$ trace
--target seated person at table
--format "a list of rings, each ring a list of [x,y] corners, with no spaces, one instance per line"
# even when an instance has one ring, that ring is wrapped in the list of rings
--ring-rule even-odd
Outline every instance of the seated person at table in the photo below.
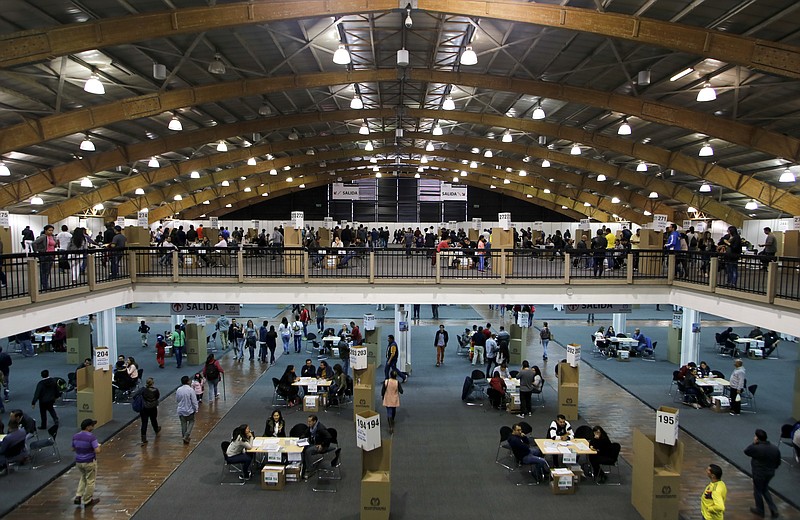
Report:
[[[556,420],[552,421],[549,427],[548,433],[548,437],[553,440],[560,440],[565,441],[574,439],[574,434],[571,425],[563,414],[558,414]]]
[[[301,369],[301,377],[316,377],[317,373],[317,369],[313,364],[311,359],[306,359],[305,364]]]
[[[733,331],[732,327],[728,327],[727,329],[720,333],[719,338],[721,343],[725,345],[724,349],[732,352],[733,357],[737,357],[738,353],[736,340],[740,337]]]
[[[604,483],[607,479],[607,477],[600,467],[600,464],[611,464],[615,461],[610,457],[610,452],[612,448],[612,444],[605,430],[601,426],[596,426],[592,429],[593,437],[589,442],[590,447],[594,449],[597,453],[588,455],[589,462],[592,469],[592,474],[599,483]]]
[[[503,361],[500,365],[495,367],[492,375],[498,374],[501,378],[505,379],[509,379],[511,378],[509,369],[506,361]]]
[[[245,450],[252,450],[252,443],[254,436],[247,424],[242,424],[233,431],[231,441],[227,449],[226,454],[227,462],[235,464],[241,464],[242,472],[240,479],[245,480],[250,479],[250,467],[254,456]]]
[[[600,352],[605,354],[608,348],[609,344],[604,333],[604,328],[601,326],[595,334],[595,343]]]
[[[328,405],[337,404],[344,396],[347,389],[347,378],[343,371],[342,365],[337,363],[333,368],[333,380],[329,390],[329,396]]]
[[[361,345],[363,338],[360,331],[359,327],[352,320],[350,323],[351,335],[351,339],[355,347]]]
[[[604,335],[607,339],[608,338],[616,337],[616,333],[612,325],[610,325],[606,330],[606,331]]]
[[[693,368],[684,378],[682,384],[684,395],[683,403],[698,409],[702,407],[709,407],[710,405],[705,391],[697,383],[697,368]]]
[[[630,337],[638,342],[635,348],[637,352],[641,353],[647,348],[648,344],[648,338],[641,332],[639,328],[635,328],[633,335]]]
[[[336,335],[340,337],[341,338],[345,338],[350,335],[350,330],[347,325],[348,324],[342,324],[342,326]]]
[[[263,437],[286,437],[286,429],[285,431],[286,424],[283,418],[280,410],[274,410],[266,422],[264,434]]]
[[[324,361],[320,361],[320,365],[316,373],[316,377],[319,379],[333,380],[333,371],[326,361],[322,360]]]
[[[23,463],[28,458],[29,454],[26,442],[26,437],[27,433],[16,419],[12,418],[8,424],[8,433],[0,443],[0,469],[4,469],[9,462]]]
[[[747,337],[751,339],[761,340],[762,339],[764,334],[760,327],[757,326],[749,332]]]
[[[780,339],[777,333],[773,330],[763,335],[764,346],[763,357],[765,358],[769,356],[777,347]]]
[[[315,456],[329,452],[331,449],[332,436],[328,430],[318,419],[316,415],[309,415],[307,419],[307,424],[308,428],[301,438],[307,438],[310,444],[303,449],[303,472],[302,479],[308,480]]]
[[[506,385],[504,380],[500,376],[498,372],[495,372],[490,380],[487,392],[492,407],[496,409],[500,409],[506,393]]]
[[[298,379],[295,373],[295,366],[290,364],[286,367],[285,371],[280,380],[276,391],[282,396],[286,398],[289,406],[293,406],[299,402],[299,387],[292,384]]]
[[[346,254],[340,259],[338,267],[341,268],[347,268],[349,260],[363,253],[365,246],[361,240],[361,239],[357,237],[354,243],[350,245],[351,249],[347,250]]]
[[[549,470],[548,462],[542,456],[542,452],[535,446],[530,446],[530,440],[524,433],[520,424],[514,424],[512,428],[512,434],[508,437],[507,442],[517,460],[522,464],[532,464],[532,469],[531,473],[538,482],[543,481]]]
[[[697,364],[693,362],[689,362],[689,363],[681,367],[678,372],[678,380],[683,381],[686,375],[690,373],[692,370],[697,368]]]
[[[709,365],[705,361],[701,361],[698,367],[697,372],[697,377],[702,378],[711,377],[711,370]]]

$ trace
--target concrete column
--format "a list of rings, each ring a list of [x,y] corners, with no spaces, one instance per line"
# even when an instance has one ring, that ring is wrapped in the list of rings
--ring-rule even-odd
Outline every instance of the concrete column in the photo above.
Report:
[[[109,358],[112,364],[115,362],[118,355],[117,348],[116,319],[116,311],[114,307],[100,312],[95,315],[96,319],[97,330],[98,346],[106,346],[109,350]]]
[[[614,329],[617,333],[626,333],[627,319],[627,314],[619,313],[614,313],[612,316],[612,322]]]
[[[683,311],[681,323],[681,348],[680,365],[682,366],[690,362],[699,363],[699,332],[692,332],[692,323],[700,323],[700,313],[696,310],[685,307],[683,307]]]
[[[410,304],[403,305],[395,304],[394,315],[395,315],[394,332],[395,340],[398,346],[398,368],[403,371],[410,372],[412,364],[410,342],[410,322],[409,318],[412,307]],[[408,330],[402,331],[400,327],[400,322],[405,322],[407,326]]]

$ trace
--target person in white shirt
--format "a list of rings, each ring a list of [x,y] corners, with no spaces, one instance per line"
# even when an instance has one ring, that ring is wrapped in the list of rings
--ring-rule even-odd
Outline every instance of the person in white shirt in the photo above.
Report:
[[[300,353],[302,345],[301,346],[303,331],[303,323],[300,319],[299,315],[295,315],[295,320],[292,325],[293,336],[295,353]]]
[[[242,468],[242,474],[239,478],[242,480],[246,480],[250,478],[250,467],[254,456],[246,450],[252,450],[252,442],[255,437],[247,424],[242,424],[233,431],[232,438],[230,443],[226,451],[226,456],[227,462],[235,464],[241,464]]]
[[[215,251],[212,255],[212,259],[214,262],[210,265],[214,266],[218,265],[222,265],[226,267],[229,265],[229,256],[228,252],[224,251]],[[227,248],[228,244],[224,236],[221,234],[218,235],[219,241],[213,246],[216,248]]]
[[[65,225],[61,225],[61,232],[56,235],[56,245],[58,250],[67,250],[70,241],[72,237],[72,233],[68,232],[68,227]]]
[[[500,365],[495,367],[492,375],[499,374],[500,377],[504,379],[510,379],[511,377],[507,364],[504,360]]]
[[[561,440],[565,441],[574,439],[574,434],[571,426],[564,415],[558,413],[556,420],[552,421],[549,427],[548,433],[548,437],[553,440]]]
[[[190,436],[194,425],[195,413],[199,410],[197,397],[195,392],[190,385],[190,380],[189,376],[182,376],[181,381],[181,385],[176,392],[177,412],[180,420],[183,443],[188,445],[190,441]]]

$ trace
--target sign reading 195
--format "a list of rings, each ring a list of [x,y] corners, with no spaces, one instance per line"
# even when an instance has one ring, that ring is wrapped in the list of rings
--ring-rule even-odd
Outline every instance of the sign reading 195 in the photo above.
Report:
[[[675,424],[675,416],[671,414],[659,414],[658,417],[658,421],[664,424],[672,425]]]

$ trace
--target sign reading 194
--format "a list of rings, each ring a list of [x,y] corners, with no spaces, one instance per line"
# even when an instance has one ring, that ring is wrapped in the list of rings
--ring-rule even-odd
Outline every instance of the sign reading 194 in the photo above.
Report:
[[[379,421],[377,417],[366,421],[358,417],[358,424],[359,428],[366,429],[376,428],[379,427]]]

